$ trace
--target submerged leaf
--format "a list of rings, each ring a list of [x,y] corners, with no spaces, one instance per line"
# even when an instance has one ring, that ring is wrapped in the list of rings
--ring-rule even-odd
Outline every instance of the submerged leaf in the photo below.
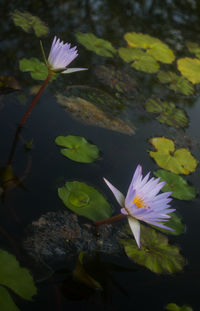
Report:
[[[153,157],[156,162],[160,167],[170,171],[176,174],[188,174],[195,171],[197,164],[197,160],[193,157],[188,149],[182,148],[175,151],[174,142],[171,140],[164,137],[155,137],[149,140],[149,142],[154,146],[157,151],[150,151],[149,153],[151,157]]]
[[[184,77],[185,77],[194,84],[200,83],[200,60],[196,58],[191,58],[185,57],[187,58],[182,58],[177,61],[177,65],[179,70]]]
[[[194,53],[197,58],[200,58],[200,45],[194,42],[186,42],[186,45],[188,49],[191,53]]]
[[[24,58],[19,61],[19,67],[22,72],[30,72],[32,78],[38,80],[45,80],[47,77],[48,73],[48,69],[46,65],[42,62],[41,62],[36,58],[32,58],[28,59]]]
[[[185,95],[190,95],[194,93],[194,88],[193,84],[183,77],[176,74],[172,72],[168,71],[159,71],[157,76],[160,82],[166,84],[164,83],[169,83],[169,89],[173,90],[173,91],[181,93]]]
[[[166,310],[171,311],[192,311],[194,310],[190,307],[186,305],[184,305],[180,307],[174,303],[172,303],[168,304],[165,308]]]
[[[20,310],[15,304],[7,289],[1,286],[0,287],[0,310],[16,311],[20,311]]]
[[[62,147],[66,147],[65,149],[61,149],[61,154],[62,154],[72,160],[77,162],[86,163],[90,163],[97,159],[99,156],[99,150],[97,146],[89,143],[87,141],[84,137],[68,135],[69,136],[58,136],[55,141],[57,145]]]
[[[97,37],[92,33],[83,33],[80,32],[76,33],[77,40],[89,50],[90,50],[101,56],[108,57],[113,57],[113,53],[114,55],[116,53],[116,49],[114,48],[110,42],[103,39]]]
[[[18,10],[15,10],[12,14],[11,12],[11,16],[15,25],[21,27],[24,31],[29,33],[32,29],[33,29],[37,37],[41,37],[47,34],[49,31],[48,27],[45,24],[45,23],[40,20],[41,19],[27,12],[22,12]]]
[[[194,187],[190,186],[184,178],[175,174],[174,173],[163,170],[158,170],[153,174],[157,177],[160,177],[160,181],[164,181],[166,182],[165,186],[161,189],[163,192],[172,192],[171,196],[178,199],[183,200],[191,200],[195,198],[196,196],[196,191]]]
[[[112,215],[112,210],[109,204],[106,200],[101,193],[100,193],[94,188],[82,182],[74,181],[72,182],[66,182],[65,186],[58,188],[58,195],[65,205],[67,207],[77,214],[88,218],[95,221],[103,219],[108,218]]]
[[[185,127],[188,125],[188,118],[186,114],[183,109],[177,108],[176,107],[173,103],[169,102],[163,102],[159,99],[149,99],[146,103],[146,110],[149,112],[154,113],[158,113],[159,115],[157,118],[160,123],[164,123],[168,125],[176,128]]]
[[[19,83],[15,78],[11,76],[1,75],[0,78],[0,94],[4,93],[8,93],[18,90],[22,89],[21,88],[21,87]]]
[[[155,231],[155,230],[145,226],[141,225],[141,249],[138,249],[136,242],[132,239],[121,239],[121,242],[124,247],[126,253],[128,257],[138,264],[144,266],[154,272],[159,274],[164,273],[169,273],[171,274],[182,270],[185,263],[184,259],[179,252],[178,247],[168,244],[168,240],[166,236],[162,234]]]

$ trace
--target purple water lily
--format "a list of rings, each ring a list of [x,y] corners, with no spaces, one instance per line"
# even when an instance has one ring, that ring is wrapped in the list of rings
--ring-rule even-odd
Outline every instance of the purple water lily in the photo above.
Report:
[[[174,230],[160,223],[161,222],[167,222],[171,216],[167,214],[175,211],[175,209],[171,209],[169,203],[173,199],[169,198],[172,192],[167,192],[160,194],[158,194],[161,189],[165,184],[165,182],[159,182],[160,178],[155,179],[153,176],[149,181],[150,171],[143,179],[142,173],[142,169],[141,165],[138,165],[133,176],[132,180],[127,193],[126,197],[108,181],[104,177],[104,180],[113,193],[118,202],[122,208],[121,211],[122,214],[127,215],[129,224],[138,246],[140,249],[140,225],[139,221],[143,221],[149,224],[173,231]]]
[[[72,47],[70,43],[65,43],[55,36],[51,47],[48,59],[48,62],[50,66],[50,70],[57,72],[66,73],[70,73],[78,71],[87,70],[87,68],[70,68],[66,69],[66,65],[67,67],[78,55],[77,47],[76,46]]]

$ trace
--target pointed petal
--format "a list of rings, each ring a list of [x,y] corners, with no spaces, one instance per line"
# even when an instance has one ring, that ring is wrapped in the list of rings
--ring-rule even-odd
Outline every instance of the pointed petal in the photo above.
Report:
[[[128,219],[129,225],[133,234],[135,239],[139,249],[140,247],[140,225],[139,221],[134,218],[129,216]]]
[[[88,70],[88,68],[69,68],[65,70],[61,73],[63,74],[67,74],[79,71]]]
[[[122,208],[124,207],[125,198],[123,194],[116,188],[107,180],[104,178],[103,178],[106,183],[110,189],[113,193],[116,199]]]

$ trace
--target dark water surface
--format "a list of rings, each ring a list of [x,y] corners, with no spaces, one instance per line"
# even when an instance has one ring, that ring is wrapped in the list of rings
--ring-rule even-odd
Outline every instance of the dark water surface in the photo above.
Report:
[[[148,139],[155,136],[165,136],[175,140],[177,147],[187,147],[199,161],[200,151],[200,130],[199,126],[200,104],[198,86],[194,95],[188,97],[171,92],[166,95],[164,87],[157,84],[151,75],[136,71],[119,59],[110,59],[99,56],[87,50],[77,42],[74,33],[78,31],[92,33],[111,42],[116,47],[125,46],[123,36],[128,31],[142,32],[158,38],[170,45],[178,57],[187,55],[185,41],[200,42],[200,5],[198,1],[121,1],[5,1],[1,0],[1,36],[0,51],[2,56],[0,60],[1,75],[12,75],[19,81],[26,97],[26,104],[21,103],[17,96],[23,91],[0,95],[0,141],[1,145],[0,160],[1,167],[7,163],[9,154],[17,125],[32,100],[31,87],[39,83],[31,79],[28,73],[19,72],[18,61],[23,57],[36,57],[41,59],[38,39],[32,34],[25,33],[14,25],[9,15],[14,9],[26,10],[42,19],[50,29],[51,33],[42,40],[47,52],[52,38],[56,35],[66,41],[78,46],[79,56],[71,67],[87,67],[88,71],[60,77],[49,85],[36,106],[22,131],[11,165],[16,175],[21,178],[27,167],[27,175],[23,182],[23,187],[16,187],[8,192],[0,206],[0,235],[1,247],[16,256],[21,265],[30,269],[36,281],[38,292],[31,303],[15,297],[16,302],[20,310],[61,310],[147,310],[162,311],[168,303],[173,302],[178,305],[189,304],[195,311],[199,310],[200,264],[199,238],[200,234],[200,206],[199,194],[193,201],[182,201],[174,199],[172,205],[178,212],[186,226],[185,233],[179,236],[170,236],[169,240],[173,244],[178,245],[187,262],[182,272],[170,275],[157,275],[149,270],[130,261],[125,255],[100,254],[98,259],[90,267],[93,274],[97,273],[104,285],[104,291],[96,291],[74,283],[71,272],[76,262],[66,262],[66,269],[58,265],[56,273],[49,275],[48,267],[30,258],[23,246],[23,242],[26,238],[28,225],[46,213],[66,209],[57,194],[57,188],[63,185],[65,181],[79,180],[95,187],[105,196],[111,204],[115,213],[119,212],[119,208],[112,194],[102,180],[103,175],[125,194],[133,173],[138,163],[142,164],[144,173],[157,170],[158,166],[152,159],[147,151],[151,149]],[[70,85],[86,85],[104,90],[123,103],[123,109],[117,110],[114,106],[109,109],[135,130],[135,135],[128,135],[84,123],[76,120],[59,105],[56,99],[56,94],[73,95],[75,91],[65,89]],[[189,127],[183,130],[177,130],[162,124],[146,113],[143,104],[153,94],[160,96],[164,101],[167,97],[184,109],[189,117]],[[54,141],[58,135],[79,135],[98,146],[101,151],[101,158],[91,164],[83,164],[72,161],[62,156]],[[137,86],[131,99],[112,90],[101,83],[94,74],[95,68],[100,65],[111,65],[126,71],[136,80]],[[199,166],[196,171],[186,178],[199,191]],[[33,138],[33,148],[29,151],[25,150],[23,143]]]

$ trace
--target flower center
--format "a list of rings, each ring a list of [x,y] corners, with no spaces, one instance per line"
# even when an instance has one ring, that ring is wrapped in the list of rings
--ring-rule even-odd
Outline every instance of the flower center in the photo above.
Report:
[[[140,197],[136,196],[135,197],[133,201],[133,203],[135,203],[138,209],[139,208],[147,208],[147,207],[144,202]]]

